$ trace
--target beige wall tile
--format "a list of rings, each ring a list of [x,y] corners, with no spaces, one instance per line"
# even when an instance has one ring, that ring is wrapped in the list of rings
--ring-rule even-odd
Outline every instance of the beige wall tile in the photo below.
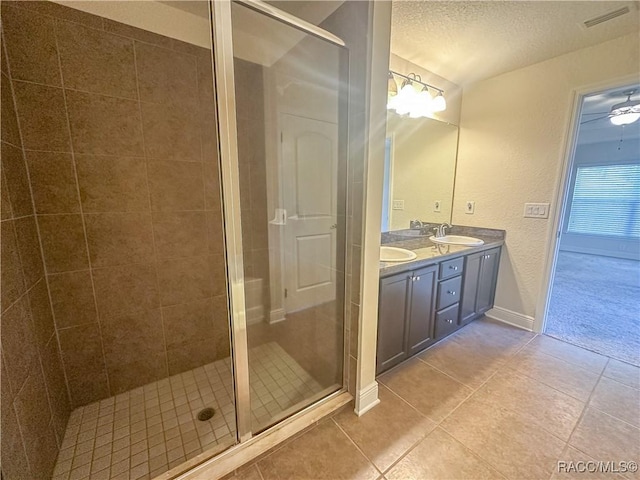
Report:
[[[93,154],[139,156],[143,154],[142,131],[138,103],[134,101],[72,91],[66,91],[67,101],[73,146],[76,153]]]
[[[87,255],[85,235],[81,215],[38,215],[38,220],[45,263],[48,273],[57,273],[87,269],[89,264]]]
[[[40,214],[73,213],[78,213],[80,209],[74,164],[72,156],[66,153],[38,152],[26,152],[27,159],[36,212]]]
[[[101,325],[105,356],[108,368],[120,365],[133,363],[138,357],[165,354],[162,314],[159,308],[126,314],[126,315],[101,319]]]
[[[20,260],[14,221],[3,221],[0,225],[0,234],[2,241],[0,244],[2,268],[0,270],[0,294],[2,305],[0,310],[4,311],[22,295],[26,290],[24,276]]]
[[[30,289],[44,274],[41,251],[35,219],[32,215],[15,220],[15,225],[17,242],[24,274],[26,288]]]
[[[54,333],[55,328],[48,291],[46,279],[42,278],[34,286],[29,293],[29,303],[31,311],[37,345],[39,350],[42,351],[43,347],[50,341]]]
[[[64,97],[62,89],[29,83],[13,81],[17,105],[17,111],[22,135],[23,145],[25,149],[66,152],[70,152],[70,139],[66,113]]]
[[[4,164],[0,161],[0,196],[1,194],[0,203],[0,220],[4,220],[12,218],[13,214],[11,204],[8,188],[8,184],[5,178],[4,169]]]
[[[0,103],[2,106],[2,118],[0,118],[0,136],[3,142],[8,142],[17,147],[22,146],[22,142],[20,139],[20,132],[18,129],[18,120],[16,116],[16,110],[13,101],[13,90],[8,76],[4,74],[2,76],[2,89],[0,89]],[[2,53],[3,67],[5,58],[3,49]]]
[[[8,3],[2,5],[3,27],[3,33],[6,39],[6,46],[11,66],[11,75],[16,79],[57,86],[61,84],[57,53],[54,23],[52,18],[17,8]]]
[[[15,146],[21,146],[21,142],[13,97],[13,90],[10,83],[9,77],[3,74],[1,77],[2,85],[2,89],[0,89],[0,102],[2,110],[2,115],[0,119],[0,138],[4,141],[10,143]],[[4,52],[0,52],[4,66]]]
[[[206,212],[206,218],[208,242],[208,253],[211,255],[219,255],[224,253],[225,242],[224,237],[224,230],[221,212],[218,210],[211,210]]]
[[[213,330],[215,350],[218,358],[228,357],[230,354],[230,323],[228,309],[228,299],[226,293],[225,294],[213,297],[213,304],[212,308],[213,314]]]
[[[149,194],[147,185],[145,160],[141,157],[117,157],[109,156],[75,155],[82,204],[84,213],[112,212],[149,211]]]
[[[120,35],[156,45],[162,46],[166,48],[172,48],[172,43],[171,38],[153,33],[148,31],[104,18],[103,21],[104,30],[110,32]]]
[[[65,87],[89,92],[128,98],[137,99],[133,40],[102,31],[69,22],[57,22],[57,34],[61,65]]]
[[[193,257],[188,258],[164,261],[157,264],[157,268],[161,302],[163,306],[179,304],[211,297],[213,294],[213,280],[211,275],[211,271],[207,257]]]
[[[108,383],[98,323],[85,325],[58,330],[62,358],[67,377],[72,405],[74,408],[109,396]]]
[[[194,162],[152,161],[147,164],[148,177],[152,210],[157,211],[204,210],[204,189],[202,171],[202,164]]]
[[[130,363],[107,364],[111,391],[111,395],[115,395],[132,389],[151,382],[165,378],[168,376],[166,353],[158,354],[139,356]]]
[[[89,270],[48,275],[49,286],[52,305],[58,329],[97,322],[97,315],[91,277]]]
[[[167,344],[167,348],[176,348],[182,345],[206,338],[212,338],[214,335],[214,325],[213,320],[214,316],[213,303],[212,298],[167,307],[163,307],[163,318]]]
[[[200,133],[197,122],[198,118],[194,113],[194,107],[180,105],[141,103],[142,119],[144,131],[145,151],[147,158],[190,162],[201,161]]]
[[[85,215],[87,235],[87,241],[92,267],[97,268],[101,267],[123,265],[135,263],[145,263],[153,260],[153,238],[151,218],[150,213],[101,213]]]
[[[159,307],[159,298],[155,267],[151,264],[140,264],[116,267],[100,268],[92,271],[95,286],[96,300],[100,317],[108,317],[122,315],[141,310],[147,310]]]
[[[156,250],[159,259],[182,257],[202,256],[208,254],[208,247],[207,226],[205,212],[154,212],[153,217],[153,227]]]
[[[3,173],[6,179],[7,193],[11,203],[12,212],[14,217],[20,217],[33,214],[33,205],[31,199],[31,194],[29,188],[29,181],[22,151],[19,149],[2,141],[1,149]]]
[[[1,418],[2,438],[1,448],[2,458],[2,468],[3,474],[10,478],[28,478],[24,476],[29,470],[28,462],[24,448],[24,444],[20,429],[13,405],[6,404],[3,400],[3,405]]]
[[[167,104],[195,104],[197,100],[197,79],[196,58],[191,55],[187,55],[142,43],[136,42],[135,46],[136,52],[136,62],[139,86],[140,101]]]
[[[57,338],[53,336],[45,347],[40,350],[44,377],[47,388],[52,414],[53,425],[58,441],[58,445],[62,443],[67,423],[71,410],[66,382],[64,375]]]
[[[37,353],[30,310],[27,296],[23,296],[2,314],[2,349],[12,393],[18,392],[24,383],[30,371],[37,362]]]
[[[214,296],[226,294],[227,291],[226,261],[224,255],[220,254],[221,255],[211,255],[208,257],[208,261],[211,274],[212,284],[212,292]],[[262,257],[268,262],[268,250],[261,253]],[[264,278],[268,283],[268,269],[267,274]]]
[[[50,422],[51,416],[44,379],[39,364],[31,373],[21,392],[15,398],[15,410],[24,440],[25,448],[29,462],[32,478],[49,478],[53,470],[58,449],[54,430]]]
[[[184,344],[177,348],[172,348],[167,350],[168,366],[170,375],[174,375],[185,371],[193,369],[214,361],[219,358],[216,354],[214,343],[209,339],[202,339],[188,344]]]
[[[205,190],[205,205],[208,210],[219,210],[221,207],[221,195],[219,173],[219,167],[217,163],[213,162],[204,163],[203,167],[203,171]]]

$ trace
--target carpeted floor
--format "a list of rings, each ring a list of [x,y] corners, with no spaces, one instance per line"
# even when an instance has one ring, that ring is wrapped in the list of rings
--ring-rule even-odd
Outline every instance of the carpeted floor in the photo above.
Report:
[[[546,334],[575,345],[636,365],[640,365],[640,262],[631,260],[560,251],[558,257],[556,272],[547,319]]]

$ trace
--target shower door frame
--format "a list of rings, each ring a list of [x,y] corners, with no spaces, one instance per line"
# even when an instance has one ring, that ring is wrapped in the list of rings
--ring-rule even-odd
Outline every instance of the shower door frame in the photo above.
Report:
[[[237,437],[240,445],[256,437],[252,431],[246,313],[244,279],[239,170],[234,73],[234,60],[231,6],[233,1],[296,29],[346,49],[345,43],[338,37],[316,26],[258,0],[210,0],[213,34],[213,70],[217,115],[219,147],[221,162],[221,181],[223,213],[225,236],[231,329],[232,365],[234,381]],[[343,334],[343,377],[341,389],[308,406],[259,434],[266,433],[289,420],[293,420],[320,405],[335,399],[347,391],[346,387],[348,363],[345,320]],[[342,310],[345,315],[345,301]]]

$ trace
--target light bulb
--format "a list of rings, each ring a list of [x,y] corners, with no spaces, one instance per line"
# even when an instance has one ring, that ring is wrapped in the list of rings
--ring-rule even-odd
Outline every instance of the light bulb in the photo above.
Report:
[[[446,110],[446,101],[444,95],[443,97],[443,92],[440,91],[437,96],[433,99],[431,103],[430,108],[432,112],[440,112]]]
[[[396,101],[395,106],[396,113],[400,115],[405,115],[410,112],[418,94],[410,81],[405,81],[397,96],[395,98]]]
[[[388,96],[391,97],[396,96],[398,93],[398,89],[397,84],[392,73],[390,72],[389,71],[388,78]]]
[[[627,125],[633,123],[639,119],[640,119],[640,113],[634,113],[628,112],[630,113],[625,113],[612,116],[610,120],[613,125]]]

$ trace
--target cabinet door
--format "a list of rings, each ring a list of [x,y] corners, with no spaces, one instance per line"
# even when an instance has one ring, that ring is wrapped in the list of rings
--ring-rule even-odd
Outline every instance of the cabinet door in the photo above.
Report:
[[[479,278],[476,305],[476,313],[480,314],[484,313],[493,307],[499,262],[499,249],[493,249],[483,253]]]
[[[379,301],[378,339],[377,352],[377,374],[399,363],[406,358],[405,342],[406,324],[406,307],[408,294],[409,280],[412,275],[408,272],[381,279]]]
[[[463,325],[471,321],[476,316],[476,304],[481,266],[482,258],[485,252],[469,255],[465,259],[464,276],[462,292],[462,297],[460,307],[460,325]]]
[[[408,322],[408,355],[410,356],[427,347],[433,340],[434,293],[437,275],[437,266],[433,266],[422,269],[413,272],[413,276],[411,280],[411,294],[409,303]]]

